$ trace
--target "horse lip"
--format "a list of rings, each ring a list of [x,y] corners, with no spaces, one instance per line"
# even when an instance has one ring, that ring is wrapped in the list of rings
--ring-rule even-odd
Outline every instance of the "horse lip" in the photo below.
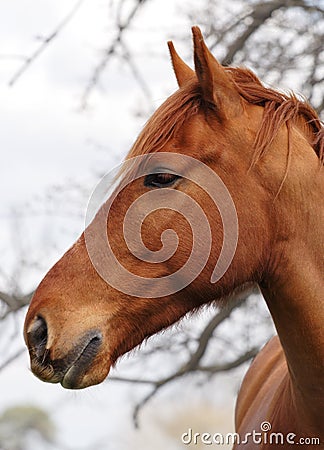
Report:
[[[53,383],[61,383],[64,388],[77,389],[80,384],[85,373],[89,368],[97,354],[102,341],[102,334],[97,330],[91,330],[82,337],[81,341],[64,357],[60,359],[51,360],[49,354],[49,348],[44,357],[40,358],[30,349],[31,365],[32,372],[40,379],[46,382]]]
[[[69,389],[78,389],[82,388],[82,379],[97,355],[102,342],[102,337],[101,333],[97,332],[93,335],[89,336],[87,342],[80,349],[76,357],[72,363],[66,369],[60,382],[63,387]]]

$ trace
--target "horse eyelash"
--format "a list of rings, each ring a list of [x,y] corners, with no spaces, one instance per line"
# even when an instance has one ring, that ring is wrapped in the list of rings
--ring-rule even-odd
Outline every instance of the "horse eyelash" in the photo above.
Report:
[[[144,180],[144,185],[147,187],[154,187],[158,188],[169,187],[173,185],[180,177],[181,176],[172,173],[164,172],[159,172],[155,173],[146,175],[145,179]],[[164,182],[163,180],[163,176],[169,176],[171,180]],[[162,177],[162,180],[158,181],[158,177]]]

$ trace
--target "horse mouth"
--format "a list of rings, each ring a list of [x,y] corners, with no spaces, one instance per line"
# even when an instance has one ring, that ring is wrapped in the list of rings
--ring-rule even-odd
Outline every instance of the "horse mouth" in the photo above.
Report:
[[[87,371],[90,367],[93,361],[97,355],[102,342],[101,336],[94,336],[90,341],[83,349],[72,365],[69,366],[64,374],[63,378],[60,382],[63,387],[67,389],[79,389],[85,387],[82,382],[83,378]]]
[[[64,358],[51,360],[49,356],[49,350],[46,351],[42,357],[33,355],[31,355],[31,364],[32,372],[39,378],[44,381],[52,383],[61,383],[62,386],[67,389],[81,389],[87,387],[89,383],[84,382],[84,378],[99,352],[102,342],[102,337],[100,332],[89,332]]]

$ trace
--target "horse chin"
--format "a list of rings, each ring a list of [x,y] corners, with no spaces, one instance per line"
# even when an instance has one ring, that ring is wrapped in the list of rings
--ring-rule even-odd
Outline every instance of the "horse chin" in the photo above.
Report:
[[[108,374],[109,370],[104,370],[101,366],[102,358],[99,352],[102,342],[101,333],[96,332],[94,336],[89,340],[87,344],[80,347],[77,355],[71,363],[67,365],[62,378],[60,382],[63,387],[69,389],[81,389],[91,385],[100,383]]]
[[[80,371],[77,365],[72,365],[65,374],[63,378],[60,382],[63,388],[76,390],[77,389],[83,389],[94,385],[101,384],[108,375],[111,367],[106,367],[99,370],[89,370],[88,373],[84,373],[82,370]]]

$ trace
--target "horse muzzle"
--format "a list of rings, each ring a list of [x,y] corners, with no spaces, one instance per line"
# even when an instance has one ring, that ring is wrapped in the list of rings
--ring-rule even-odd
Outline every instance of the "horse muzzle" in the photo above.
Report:
[[[97,330],[90,330],[83,334],[72,348],[68,350],[63,357],[55,358],[51,358],[52,349],[49,343],[48,334],[48,326],[44,317],[39,315],[34,318],[27,328],[25,335],[26,342],[29,350],[32,372],[39,378],[44,381],[52,383],[60,383],[64,388],[73,389],[80,389],[102,382],[102,375],[96,380],[96,376],[92,372],[92,368],[101,349],[103,340],[101,332]],[[106,371],[104,378],[108,375],[109,367]]]

